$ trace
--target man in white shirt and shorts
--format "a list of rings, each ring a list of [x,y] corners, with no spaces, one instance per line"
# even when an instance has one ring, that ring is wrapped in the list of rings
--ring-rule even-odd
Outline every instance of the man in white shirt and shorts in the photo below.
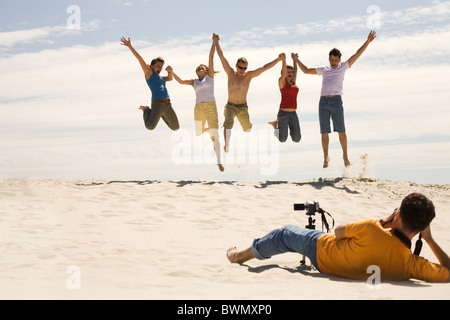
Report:
[[[329,137],[329,133],[331,133],[330,118],[332,119],[334,132],[338,132],[340,142],[343,152],[343,159],[346,167],[350,166],[351,164],[348,158],[347,149],[347,139],[344,120],[344,115],[342,99],[343,91],[343,83],[345,73],[361,55],[366,49],[371,42],[375,39],[376,35],[375,31],[370,31],[366,41],[360,49],[345,62],[341,62],[341,52],[337,49],[330,50],[329,59],[330,66],[314,68],[308,68],[299,59],[295,59],[300,69],[306,74],[317,74],[323,76],[321,95],[319,106],[319,116],[322,145],[324,156],[323,168],[327,168],[330,160],[328,155]]]

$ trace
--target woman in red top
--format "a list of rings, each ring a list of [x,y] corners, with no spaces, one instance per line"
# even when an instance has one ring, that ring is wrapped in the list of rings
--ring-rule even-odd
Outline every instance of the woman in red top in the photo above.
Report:
[[[294,60],[294,67],[288,65],[287,67],[285,55],[282,61],[282,67],[281,76],[279,79],[279,86],[282,98],[279,111],[277,117],[277,121],[269,122],[275,129],[275,134],[280,142],[286,142],[289,132],[292,140],[297,143],[301,140],[301,132],[298,118],[296,110],[297,110],[297,97],[299,89],[296,83],[297,66],[294,59],[298,54],[291,53]]]

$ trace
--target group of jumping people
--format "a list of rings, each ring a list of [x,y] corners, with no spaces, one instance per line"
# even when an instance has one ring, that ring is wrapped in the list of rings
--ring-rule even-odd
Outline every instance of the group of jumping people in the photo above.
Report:
[[[255,70],[247,71],[248,63],[247,59],[243,57],[238,59],[236,63],[236,69],[232,68],[224,55],[219,43],[220,37],[213,33],[208,65],[201,64],[195,69],[198,79],[183,80],[176,74],[171,66],[166,67],[167,76],[160,76],[165,62],[161,57],[153,59],[149,66],[133,47],[129,38],[121,38],[121,44],[129,48],[139,62],[144,72],[146,81],[152,93],[151,107],[145,106],[139,106],[143,113],[145,127],[150,130],[155,129],[161,117],[171,130],[176,130],[180,127],[177,115],[172,106],[166,83],[174,78],[180,84],[193,86],[196,94],[196,102],[194,110],[195,130],[196,136],[208,132],[213,143],[219,170],[225,171],[221,160],[221,152],[218,115],[214,92],[214,57],[216,50],[228,79],[228,99],[224,109],[225,120],[223,124],[224,144],[224,151],[228,153],[230,146],[230,139],[235,117],[237,118],[244,132],[249,132],[253,126],[250,120],[247,102],[247,96],[251,80],[275,66],[278,62],[282,61],[282,71],[278,82],[281,95],[281,102],[277,116],[274,121],[268,123],[274,127],[276,137],[282,142],[286,142],[289,134],[294,142],[299,142],[301,138],[301,131],[297,111],[297,99],[299,88],[296,83],[297,65],[303,73],[321,75],[323,79],[319,108],[319,117],[322,147],[324,157],[323,168],[327,168],[330,160],[328,155],[329,137],[331,131],[330,118],[333,123],[333,130],[339,134],[339,140],[342,148],[344,164],[346,167],[351,165],[347,151],[347,139],[344,118],[344,112],[342,99],[344,75],[376,37],[375,31],[370,31],[366,41],[347,61],[341,63],[341,52],[335,48],[329,52],[329,65],[316,68],[308,68],[300,61],[297,53],[292,53],[293,65],[286,65],[286,53],[280,53],[276,59]]]

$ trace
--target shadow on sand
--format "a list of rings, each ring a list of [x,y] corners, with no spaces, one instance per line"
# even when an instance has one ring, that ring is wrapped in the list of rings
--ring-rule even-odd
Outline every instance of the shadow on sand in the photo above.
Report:
[[[248,268],[248,272],[255,273],[262,273],[269,270],[274,269],[280,269],[286,271],[290,273],[299,273],[305,276],[309,276],[314,278],[329,279],[330,281],[352,283],[357,283],[366,282],[363,280],[353,279],[341,277],[336,276],[327,274],[312,270],[310,266],[300,265],[296,267],[292,267],[282,266],[276,264],[272,264],[254,267],[245,264],[240,265]],[[421,281],[410,279],[411,280],[399,281],[390,281],[386,280],[382,281],[382,283],[394,285],[398,286],[411,287],[428,287],[432,284]],[[368,278],[370,275],[368,273]]]
[[[312,181],[301,182],[283,181],[275,181],[257,182],[253,183],[253,186],[258,189],[263,189],[275,185],[287,185],[287,184],[299,186],[310,186],[318,190],[325,188],[333,188],[341,190],[351,194],[359,194],[359,191],[353,190],[344,185],[337,185],[347,178],[338,177],[340,178],[328,179],[320,179]],[[80,183],[77,186],[97,186],[107,184],[128,184],[145,185],[161,183],[163,181],[151,180],[112,180],[114,181],[104,182]],[[235,185],[239,186],[239,181],[204,181],[182,180],[179,181],[167,181],[170,183],[176,184],[177,187],[184,187],[197,184],[204,185],[212,185],[216,184],[223,185]]]

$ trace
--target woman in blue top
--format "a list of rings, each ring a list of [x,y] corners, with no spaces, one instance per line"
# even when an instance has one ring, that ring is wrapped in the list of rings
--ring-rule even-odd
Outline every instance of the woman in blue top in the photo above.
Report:
[[[179,122],[176,114],[172,107],[169,95],[166,86],[166,81],[172,81],[172,75],[170,67],[166,68],[168,72],[168,76],[164,77],[160,76],[164,63],[164,60],[160,57],[153,59],[150,65],[147,65],[143,59],[132,46],[131,43],[130,38],[126,39],[123,36],[121,39],[122,43],[120,44],[129,48],[133,54],[138,60],[144,72],[146,81],[152,93],[152,98],[151,109],[147,106],[141,106],[139,109],[143,111],[144,122],[147,129],[152,131],[156,127],[161,117],[169,128],[174,131],[179,129]]]

